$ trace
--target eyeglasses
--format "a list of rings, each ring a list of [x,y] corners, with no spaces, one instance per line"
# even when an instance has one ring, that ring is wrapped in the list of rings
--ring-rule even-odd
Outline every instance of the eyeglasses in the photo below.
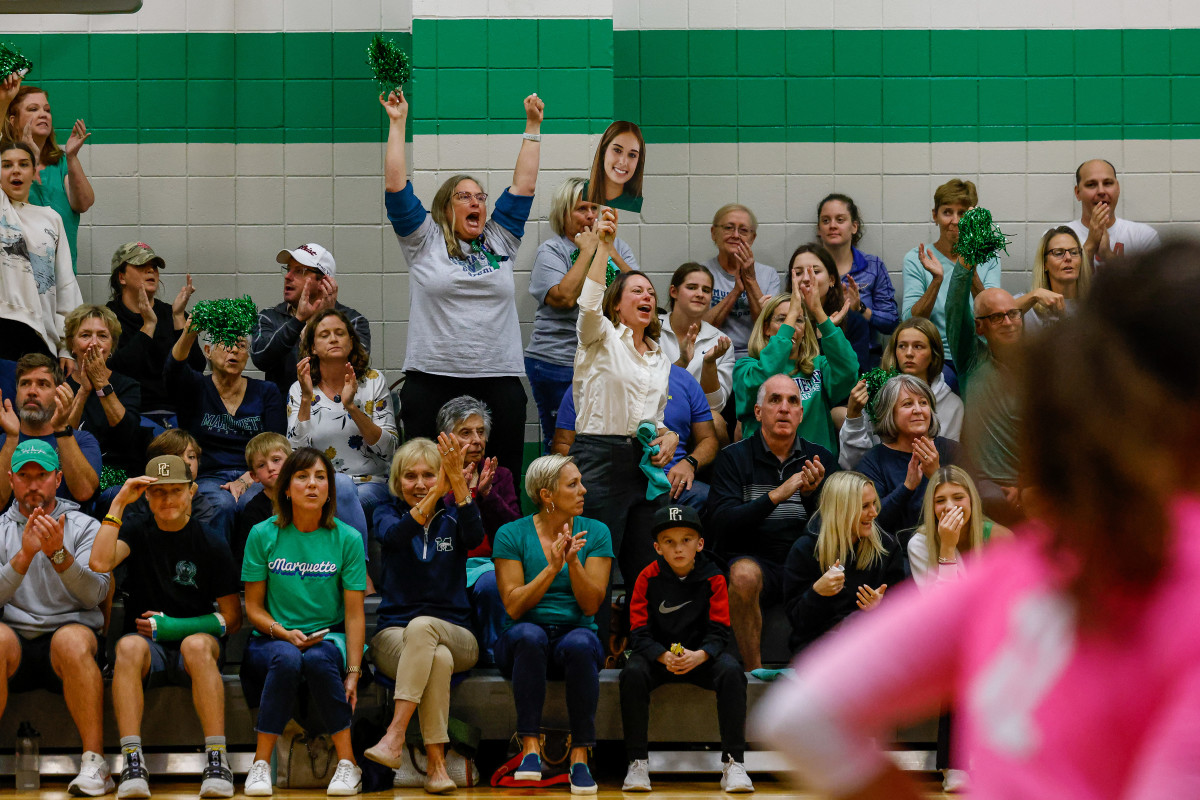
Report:
[[[1013,308],[1005,312],[1001,312],[975,317],[979,321],[985,321],[993,325],[999,325],[1006,321],[1015,322],[1022,317],[1022,311],[1018,308]]]
[[[472,198],[482,204],[487,202],[488,194],[484,192],[476,193],[461,191],[453,194],[452,198],[456,201],[463,203],[469,202]]]
[[[281,265],[281,271],[286,275],[290,274],[301,278],[310,275],[318,278],[323,277],[323,273],[319,269],[307,267],[300,265],[295,266]]]
[[[1062,258],[1064,255],[1069,254],[1073,257],[1077,258],[1081,256],[1082,251],[1081,248],[1055,248],[1047,251],[1047,254],[1052,256],[1055,258]]]
[[[754,235],[755,233],[754,229],[744,226],[739,226],[731,223],[718,226],[720,230],[724,231],[727,235],[735,232],[740,236],[744,238]]]

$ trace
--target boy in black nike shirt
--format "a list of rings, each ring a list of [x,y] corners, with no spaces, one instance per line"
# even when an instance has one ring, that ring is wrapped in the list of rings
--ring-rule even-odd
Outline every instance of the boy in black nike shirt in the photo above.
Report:
[[[658,558],[641,572],[635,584],[629,604],[632,654],[619,679],[624,736],[630,763],[622,791],[650,791],[648,763],[648,733],[650,693],[663,683],[685,681],[716,692],[723,764],[721,788],[728,792],[753,792],[753,785],[744,767],[746,700],[747,679],[734,654],[725,577],[704,552],[700,515],[689,506],[667,506],[656,512],[652,531]]]

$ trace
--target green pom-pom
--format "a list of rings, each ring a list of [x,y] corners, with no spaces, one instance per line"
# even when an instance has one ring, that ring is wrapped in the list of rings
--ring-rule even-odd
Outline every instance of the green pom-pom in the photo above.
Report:
[[[409,56],[390,39],[386,39],[380,34],[376,34],[367,48],[366,62],[371,69],[382,93],[388,93],[397,89],[410,80],[412,70]]]
[[[126,471],[120,468],[112,466],[103,466],[99,479],[99,489],[102,490],[115,486],[122,486],[126,481],[128,477]]]
[[[0,44],[0,81],[15,72],[19,72],[23,75],[29,72],[33,66],[32,62],[13,46],[8,44]]]
[[[257,306],[248,294],[240,298],[202,301],[196,304],[190,318],[191,330],[207,333],[213,343],[229,348],[238,344],[240,339],[249,336],[256,326],[258,313]]]
[[[1001,251],[1007,253],[1006,247],[1009,236],[1003,233],[993,221],[990,210],[980,207],[975,207],[964,213],[959,222],[959,236],[952,252],[962,257],[966,264],[974,267],[985,263]]]
[[[869,417],[873,423],[878,422],[875,411],[874,402],[878,393],[891,378],[899,374],[897,370],[890,370],[879,367],[870,371],[863,377],[868,393],[868,398],[866,409]]]

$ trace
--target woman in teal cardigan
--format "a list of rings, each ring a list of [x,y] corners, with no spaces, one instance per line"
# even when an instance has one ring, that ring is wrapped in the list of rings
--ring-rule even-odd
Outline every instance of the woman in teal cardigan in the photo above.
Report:
[[[789,272],[792,290],[790,295],[781,293],[770,299],[760,313],[748,343],[748,355],[735,364],[733,378],[737,415],[742,427],[742,439],[755,435],[760,427],[754,412],[759,387],[770,376],[781,373],[793,376],[801,391],[803,415],[796,434],[837,454],[837,429],[830,411],[846,399],[857,380],[859,365],[853,348],[840,329],[824,312],[809,260],[817,257],[808,251],[793,255]]]

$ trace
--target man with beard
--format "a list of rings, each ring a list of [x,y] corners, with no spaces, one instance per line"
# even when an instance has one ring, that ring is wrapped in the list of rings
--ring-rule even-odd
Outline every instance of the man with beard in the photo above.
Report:
[[[77,395],[63,382],[64,378],[57,362],[44,354],[35,353],[26,355],[17,361],[16,374],[17,395],[15,406],[11,399],[0,398],[0,427],[3,431],[0,441],[0,507],[7,504],[12,494],[8,474],[14,453],[20,443],[30,439],[40,439],[57,451],[63,479],[58,490],[58,496],[83,504],[91,500],[98,487],[102,465],[99,443],[90,433],[75,430],[67,423],[73,403],[82,403],[87,397]]]
[[[58,453],[47,442],[31,437],[10,450],[5,446],[5,480],[16,500],[0,518],[0,604],[4,605],[0,627],[0,655],[5,681],[0,682],[0,714],[10,692],[22,692],[40,688],[63,694],[84,747],[79,775],[68,785],[69,794],[97,796],[113,791],[114,784],[103,756],[103,682],[96,655],[103,656],[101,604],[109,593],[110,575],[93,572],[88,565],[99,524],[70,500],[56,498],[55,492],[63,480]]]

